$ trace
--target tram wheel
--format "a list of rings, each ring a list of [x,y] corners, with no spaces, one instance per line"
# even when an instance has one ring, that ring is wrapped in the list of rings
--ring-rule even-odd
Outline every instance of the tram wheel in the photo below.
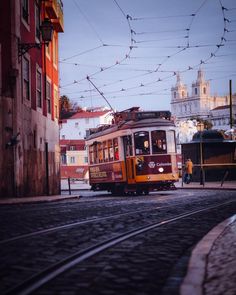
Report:
[[[136,195],[142,195],[142,190],[136,190]]]
[[[111,190],[112,195],[116,196],[120,196],[125,195],[125,191],[123,186],[118,186],[120,187],[113,187]]]
[[[145,189],[144,192],[145,195],[149,195],[149,190],[147,189]]]

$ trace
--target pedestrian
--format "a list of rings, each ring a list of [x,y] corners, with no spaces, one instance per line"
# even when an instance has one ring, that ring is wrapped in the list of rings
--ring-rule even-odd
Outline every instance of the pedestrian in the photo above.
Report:
[[[190,158],[188,158],[185,164],[185,172],[184,179],[184,183],[189,184],[191,182],[192,178],[193,164]]]

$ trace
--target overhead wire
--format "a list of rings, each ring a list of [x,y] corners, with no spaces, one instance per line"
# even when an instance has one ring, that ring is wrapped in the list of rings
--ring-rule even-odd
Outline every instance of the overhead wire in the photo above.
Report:
[[[187,68],[181,71],[182,73],[186,71],[192,70],[194,68],[203,64],[207,64],[208,61],[214,57],[216,57],[216,53],[218,52],[220,48],[224,46],[226,42],[231,42],[225,38],[225,34],[229,32],[227,28],[227,24],[231,22],[231,21],[227,19],[224,12],[227,11],[220,0],[219,1],[221,5],[222,13],[224,20],[224,28],[222,36],[220,42],[217,44],[212,44],[190,45],[189,39],[191,27],[193,23],[193,19],[207,1],[208,0],[204,0],[195,13],[191,15],[192,19],[189,25],[189,30],[186,29],[188,33],[188,38],[187,36],[188,41],[186,45],[179,45],[176,47],[169,47],[174,48],[180,49],[172,54],[165,56],[163,60],[157,66],[154,71],[148,70],[150,71],[146,70],[147,73],[141,75],[137,75],[133,77],[134,78],[140,77],[148,74],[152,74],[156,72],[161,72],[160,68],[162,67],[164,63],[174,56],[186,50],[195,48],[208,47],[215,47],[215,51],[211,52],[209,56],[205,59],[201,59],[198,64],[190,66]],[[130,16],[125,14],[121,8],[116,0],[113,0],[116,4],[128,21],[130,30],[130,38],[131,43],[130,48],[131,46],[133,50],[133,45],[139,41],[134,40],[133,35],[139,35],[132,28],[129,21],[138,20],[138,18],[133,18]],[[154,80],[148,83],[140,83],[139,86],[134,87],[130,87],[126,89],[121,89],[122,92],[134,89],[140,87],[140,85],[145,86],[151,85],[153,83],[161,82],[174,76],[174,72],[173,74],[158,80]],[[132,77],[131,77],[127,79],[120,79],[111,83],[107,83],[97,87],[99,88],[108,86],[114,84],[123,82],[133,78]],[[92,75],[93,77],[102,71],[109,69],[111,69],[114,65],[102,68],[102,70],[94,72]],[[133,59],[136,57],[131,57],[126,55],[126,59]],[[121,62],[117,62],[116,65],[121,64]],[[74,84],[79,81],[74,81],[73,85]],[[135,48],[141,48],[139,46]]]

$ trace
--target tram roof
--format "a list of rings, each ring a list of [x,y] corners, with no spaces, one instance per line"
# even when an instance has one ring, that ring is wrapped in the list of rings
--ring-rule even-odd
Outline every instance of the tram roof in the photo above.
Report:
[[[90,134],[86,139],[86,140],[90,140],[94,138],[112,133],[120,130],[133,129],[147,127],[164,126],[169,127],[169,126],[173,127],[175,126],[173,122],[169,120],[160,118],[150,118],[146,119],[133,120],[123,121],[118,122],[120,123],[109,125],[104,125],[97,128],[90,129]]]

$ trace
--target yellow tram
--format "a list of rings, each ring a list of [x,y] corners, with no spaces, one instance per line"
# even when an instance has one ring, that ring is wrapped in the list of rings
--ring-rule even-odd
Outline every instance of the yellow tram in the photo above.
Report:
[[[141,111],[136,106],[127,110],[120,112],[114,114],[113,124],[90,129],[90,134],[86,139],[86,144],[89,156],[89,177],[91,189],[95,191],[100,190],[106,190],[116,195],[129,193],[146,194],[154,190],[164,190],[175,189],[174,182],[178,181],[178,170],[176,156],[175,126],[171,119],[171,115],[169,111]]]

